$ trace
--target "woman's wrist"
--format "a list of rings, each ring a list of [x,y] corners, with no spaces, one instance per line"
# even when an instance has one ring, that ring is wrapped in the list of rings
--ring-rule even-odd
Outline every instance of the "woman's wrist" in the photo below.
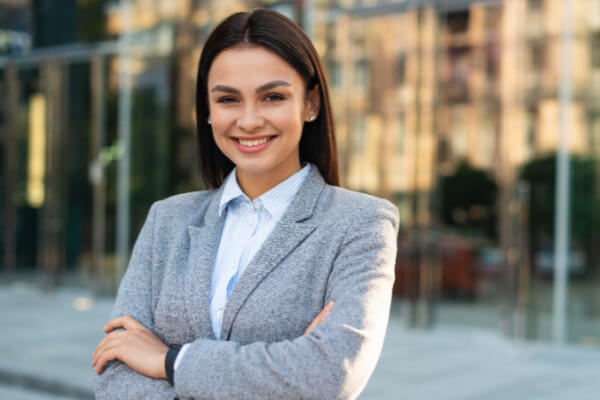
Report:
[[[173,387],[174,383],[174,367],[175,361],[180,350],[180,346],[174,346],[170,347],[166,354],[164,363],[165,367],[165,374],[168,381]]]

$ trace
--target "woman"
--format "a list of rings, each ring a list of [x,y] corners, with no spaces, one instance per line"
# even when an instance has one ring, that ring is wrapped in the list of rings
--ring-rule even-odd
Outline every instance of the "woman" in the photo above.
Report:
[[[154,203],[137,240],[112,313],[113,319],[104,327],[107,334],[94,353],[92,365],[96,367],[96,394],[98,399],[285,399],[315,399],[356,398],[372,373],[381,351],[389,314],[398,219],[396,208],[384,200],[339,188],[333,124],[325,77],[316,51],[301,29],[289,19],[269,9],[231,15],[215,29],[206,42],[200,60],[197,84],[198,149],[202,173],[211,190],[179,195]]]

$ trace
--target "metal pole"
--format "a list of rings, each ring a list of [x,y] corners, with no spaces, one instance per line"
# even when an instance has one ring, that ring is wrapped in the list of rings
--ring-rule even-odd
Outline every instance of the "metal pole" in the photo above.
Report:
[[[65,135],[67,124],[68,102],[68,84],[67,67],[64,63],[54,60],[49,60],[41,66],[41,79],[45,101],[45,133],[46,137],[44,183],[44,201],[40,210],[39,235],[37,269],[40,274],[42,289],[53,289],[60,281],[61,277],[60,272],[64,272],[66,256],[65,251],[65,234],[64,219],[66,211],[65,201],[66,197],[66,162],[63,150],[67,143]]]
[[[313,28],[314,18],[313,20],[314,12],[314,4],[313,0],[304,0],[302,8],[302,13],[303,29],[309,38],[314,39],[314,33]]]
[[[117,175],[117,198],[116,269],[115,280],[119,281],[125,271],[129,250],[129,239],[130,199],[129,195],[130,187],[130,151],[132,95],[132,86],[130,70],[131,60],[131,28],[132,4],[130,0],[121,0],[120,4],[123,29],[119,41],[119,91],[118,114],[118,136],[120,152]]]
[[[556,188],[554,266],[553,297],[553,339],[555,343],[564,343],[567,336],[566,318],[568,295],[568,268],[569,256],[568,252],[569,244],[570,175],[569,136],[570,131],[569,122],[569,108],[571,101],[571,63],[572,29],[572,5],[570,0],[563,0],[563,22],[561,62],[561,78],[559,91],[560,103],[560,137],[557,161],[557,179]]]
[[[17,157],[18,134],[19,96],[21,91],[17,66],[9,65],[6,69],[5,75],[4,96],[4,110],[6,118],[4,125],[4,142],[5,146],[4,169],[4,187],[0,194],[4,202],[3,215],[4,225],[4,264],[5,278],[12,278],[16,270],[16,254],[17,208],[14,199],[16,198],[15,193],[17,184],[16,180],[18,164]]]
[[[91,153],[94,160],[90,167],[90,176],[93,187],[93,194],[92,207],[93,211],[92,236],[92,275],[95,279],[95,292],[98,293],[101,289],[98,283],[103,282],[106,278],[104,267],[106,220],[105,210],[106,202],[106,185],[104,171],[105,167],[100,160],[100,155],[105,139],[106,123],[105,125],[106,115],[105,102],[104,61],[103,56],[98,55],[93,58],[91,63],[92,123],[92,144]]]
[[[423,65],[424,29],[424,12],[423,8],[417,8],[415,12],[417,16],[417,25],[416,48],[417,68],[415,100],[415,140],[414,163],[414,172],[413,176],[414,184],[413,202],[414,224],[414,229],[416,240],[417,263],[419,286],[415,311],[416,325],[421,328],[426,328],[428,324],[429,306],[429,278],[427,261],[425,257],[426,250],[425,239],[427,227],[422,219],[422,204],[419,191],[419,176],[421,172],[419,169],[419,164],[422,148],[422,105]]]

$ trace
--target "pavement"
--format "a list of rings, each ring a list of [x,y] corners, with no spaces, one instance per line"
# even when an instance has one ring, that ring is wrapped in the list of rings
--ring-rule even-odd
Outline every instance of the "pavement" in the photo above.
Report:
[[[400,399],[487,400],[505,399],[544,400],[572,399],[581,400],[600,398],[600,349],[577,346],[558,346],[541,342],[510,341],[493,330],[443,323],[428,331],[405,329],[400,307],[396,303],[393,308],[388,333],[380,361],[372,378],[360,398],[366,400]],[[27,283],[14,283],[9,285],[0,285],[0,319],[2,323],[0,338],[0,400],[58,400],[93,399],[91,353],[103,336],[101,329],[108,317],[113,302],[113,298],[95,298],[85,289],[62,288],[46,293]]]

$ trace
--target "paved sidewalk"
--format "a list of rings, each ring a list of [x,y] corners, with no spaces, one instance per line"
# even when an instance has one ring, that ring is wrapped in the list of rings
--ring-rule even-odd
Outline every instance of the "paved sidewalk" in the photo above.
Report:
[[[97,344],[103,337],[102,328],[109,315],[113,300],[108,298],[91,300],[90,291],[74,289],[62,289],[50,292],[43,292],[33,287],[20,284],[8,286],[0,286],[0,317],[3,327],[0,339],[0,384],[8,390],[7,385],[12,384],[10,389],[23,388],[34,389],[44,393],[54,394],[58,398],[66,398],[93,399],[91,354]],[[11,399],[4,394],[1,399]],[[40,399],[45,399],[39,392]],[[22,399],[15,395],[14,399]]]
[[[367,400],[399,399],[420,400],[440,399],[447,400],[576,400],[600,400],[600,350],[576,347],[559,347],[549,344],[512,342],[493,332],[459,327],[441,326],[429,332],[406,330],[397,318],[391,321],[381,359],[370,382],[360,398]]]
[[[393,313],[381,360],[361,399],[370,400],[399,399],[487,400],[514,399],[535,400],[572,399],[583,400],[600,398],[600,350],[577,347],[557,347],[547,344],[510,342],[494,332],[449,326],[442,326],[428,332],[405,330],[398,315]],[[48,293],[41,292],[29,285],[0,285],[0,318],[2,325],[0,340],[0,400],[56,400],[93,399],[91,353],[103,335],[101,329],[108,317],[112,304],[112,298],[91,299],[89,291],[74,289],[62,289]]]

